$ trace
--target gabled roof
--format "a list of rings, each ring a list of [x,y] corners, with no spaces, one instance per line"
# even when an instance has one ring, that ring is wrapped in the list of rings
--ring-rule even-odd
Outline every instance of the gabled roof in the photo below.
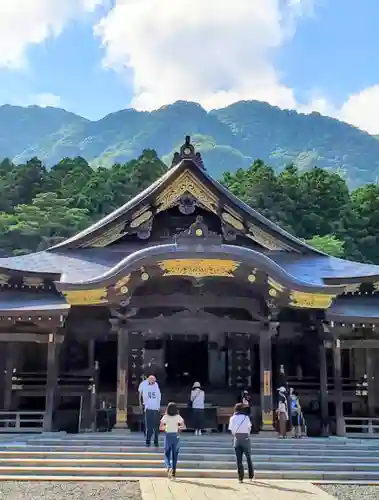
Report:
[[[172,167],[162,176],[146,189],[119,208],[78,234],[56,245],[51,249],[81,248],[95,246],[104,246],[104,241],[114,241],[123,236],[126,225],[135,222],[135,224],[146,221],[149,217],[178,203],[180,197],[187,194],[191,195],[206,209],[219,215],[236,229],[244,232],[250,238],[269,250],[282,250],[323,255],[320,251],[316,250],[270,221],[255,210],[240,200],[208,173],[204,167],[200,154],[196,152],[188,135],[179,153],[174,154]]]

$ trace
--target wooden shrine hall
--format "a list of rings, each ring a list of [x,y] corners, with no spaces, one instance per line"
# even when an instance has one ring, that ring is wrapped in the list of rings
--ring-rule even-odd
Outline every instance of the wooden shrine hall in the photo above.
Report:
[[[207,407],[213,416],[213,427],[221,427],[231,413],[239,392],[245,388],[251,392],[256,430],[272,428],[276,389],[284,382],[295,388],[316,435],[329,431],[343,436],[346,431],[345,416],[379,416],[379,387],[372,382],[379,376],[379,266],[357,263],[328,256],[289,234],[238,199],[207,172],[201,157],[187,137],[166,173],[142,193],[81,233],[45,251],[0,259],[0,413],[41,411],[44,431],[67,429],[72,431],[102,428],[98,417],[102,410],[112,414],[116,428],[134,428],[141,419],[136,389],[145,375],[156,374],[163,393],[163,405],[173,398],[185,407],[193,381],[199,381],[205,387]],[[356,390],[362,377],[369,387],[362,398]]]

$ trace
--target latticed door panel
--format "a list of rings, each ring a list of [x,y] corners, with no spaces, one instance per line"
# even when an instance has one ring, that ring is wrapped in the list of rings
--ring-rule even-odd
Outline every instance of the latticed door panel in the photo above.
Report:
[[[129,332],[129,385],[137,390],[140,383],[143,379],[144,373],[143,362],[144,364],[144,337],[142,332]]]
[[[250,334],[228,334],[228,341],[229,345],[228,350],[228,362],[229,384],[230,387],[235,387],[239,389],[246,389],[251,387],[252,381],[252,359],[253,361],[251,339]]]

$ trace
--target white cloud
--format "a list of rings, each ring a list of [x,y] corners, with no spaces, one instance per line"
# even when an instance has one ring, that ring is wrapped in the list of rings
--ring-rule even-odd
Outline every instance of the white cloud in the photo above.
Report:
[[[93,10],[104,2],[101,0],[0,0],[0,67],[11,68],[19,68],[25,66],[25,52],[28,46],[41,43],[51,36],[58,36],[62,31],[66,23],[75,18]]]
[[[273,52],[294,34],[294,21],[308,11],[314,0],[115,0],[114,6],[95,28],[95,33],[100,36],[106,51],[105,63],[107,67],[120,71],[126,68],[132,70],[134,97],[132,105],[140,109],[153,109],[179,99],[198,101],[206,108],[220,107],[242,99],[260,99],[282,107],[296,108],[296,100],[291,89],[281,84],[273,63]]]
[[[356,94],[350,96],[340,109],[337,116],[342,120],[352,124],[372,134],[379,134],[379,84],[367,88]]]
[[[61,104],[61,100],[60,96],[50,93],[41,93],[30,97],[29,102],[30,100],[30,104],[34,104],[41,107],[46,107],[50,106],[55,107],[59,107]]]

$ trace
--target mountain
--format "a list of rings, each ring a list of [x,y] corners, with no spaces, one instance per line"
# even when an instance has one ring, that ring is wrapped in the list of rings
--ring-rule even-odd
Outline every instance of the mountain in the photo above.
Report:
[[[115,162],[123,162],[136,157],[146,148],[154,148],[165,161],[169,161],[173,153],[182,142],[185,135],[190,134],[202,154],[207,167],[214,176],[218,177],[225,171],[248,166],[256,157],[264,160],[278,171],[292,161],[302,170],[315,165],[340,172],[352,188],[368,182],[375,182],[379,174],[379,142],[377,138],[350,125],[315,113],[306,115],[289,110],[283,110],[258,101],[241,101],[224,108],[207,112],[197,103],[179,101],[151,112],[139,112],[132,109],[122,110],[108,115],[97,121],[92,121],[58,108],[33,106],[26,108],[7,105],[0,107],[0,157],[10,157],[18,164],[36,155],[49,166],[53,165],[64,157],[82,156],[94,166],[108,166]]]

